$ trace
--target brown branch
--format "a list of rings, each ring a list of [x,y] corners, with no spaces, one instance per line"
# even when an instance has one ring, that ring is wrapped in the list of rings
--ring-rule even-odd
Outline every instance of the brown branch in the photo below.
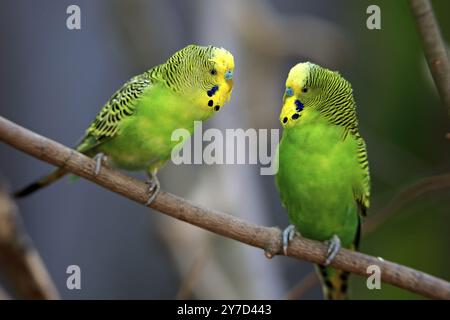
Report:
[[[0,268],[4,271],[11,286],[20,299],[58,299],[58,294],[39,255],[33,247],[23,229],[20,218],[16,211],[16,206],[2,187],[0,190]]]
[[[143,182],[128,176],[116,170],[104,167],[98,175],[94,175],[95,162],[91,159],[58,143],[30,131],[0,116],[0,139],[11,146],[37,158],[65,169],[90,181],[141,204],[146,203],[148,196],[147,185]],[[212,232],[264,250],[269,258],[282,253],[281,232],[278,228],[258,226],[230,215],[201,207],[169,193],[161,191],[150,207],[174,218],[178,219]],[[371,265],[378,265],[381,270],[381,281],[394,285],[430,298],[441,299],[450,299],[450,283],[443,280],[405,266],[382,260],[358,252],[342,249],[330,265],[334,267],[367,277],[366,268]],[[324,263],[326,256],[327,246],[322,243],[297,236],[292,242],[289,248],[289,255],[298,259],[320,264]]]
[[[440,96],[444,105],[447,109],[450,116],[450,64],[445,43],[443,39],[433,11],[432,6],[429,0],[410,0],[409,2],[418,30],[420,34],[426,57],[432,75]]]

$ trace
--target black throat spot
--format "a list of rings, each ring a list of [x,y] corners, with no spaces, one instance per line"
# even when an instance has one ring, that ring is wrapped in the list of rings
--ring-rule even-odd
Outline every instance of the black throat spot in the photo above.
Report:
[[[212,97],[218,90],[220,88],[216,85],[214,85],[211,89],[207,91],[207,95],[210,97]]]

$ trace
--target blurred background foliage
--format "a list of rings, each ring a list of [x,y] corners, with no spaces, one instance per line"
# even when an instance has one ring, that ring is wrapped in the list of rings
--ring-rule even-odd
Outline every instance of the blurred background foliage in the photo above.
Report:
[[[339,71],[353,84],[361,131],[367,142],[373,183],[372,207],[368,215],[375,214],[398,192],[421,178],[448,171],[449,151],[447,111],[441,106],[426,65],[416,30],[406,1],[370,1],[348,0],[337,3],[331,0],[209,1],[205,0],[131,1],[95,1],[5,0],[0,3],[0,69],[1,115],[37,132],[67,145],[73,145],[111,94],[130,77],[164,61],[173,52],[190,43],[211,44],[228,48],[236,58],[236,78],[232,101],[206,126],[220,128],[280,128],[278,118],[285,79],[290,68],[299,61],[309,60]],[[64,299],[81,298],[164,298],[283,298],[291,288],[313,269],[311,264],[282,257],[267,261],[262,252],[153,212],[83,180],[73,184],[65,180],[19,203],[28,231]],[[288,223],[271,176],[259,176],[259,167],[250,165],[182,166],[169,165],[160,173],[163,189],[215,209],[222,210],[259,224],[285,227]],[[424,195],[405,206],[362,241],[361,251],[422,270],[445,279],[450,279],[450,259],[448,255],[450,215],[450,199],[448,189]],[[0,171],[14,189],[49,170],[50,166],[0,144]],[[382,290],[367,291],[364,278],[352,277],[352,299],[406,299],[419,297],[383,283]],[[450,2],[442,0],[433,3],[445,40],[450,38]],[[66,287],[66,267],[72,264],[80,265],[82,272],[82,290],[69,291]],[[72,3],[81,7],[82,30],[70,32],[66,27],[66,9]],[[381,8],[381,30],[368,30],[366,8],[375,3]],[[317,285],[301,297],[308,299],[322,298]]]

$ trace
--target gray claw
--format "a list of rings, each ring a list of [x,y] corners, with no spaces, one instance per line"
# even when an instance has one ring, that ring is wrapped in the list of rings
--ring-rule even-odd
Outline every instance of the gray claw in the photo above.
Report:
[[[284,255],[288,255],[287,254],[289,243],[294,237],[296,233],[295,226],[293,225],[289,225],[288,227],[283,230],[283,249]]]
[[[339,251],[341,247],[341,243],[339,238],[337,235],[333,235],[333,237],[328,241],[327,241],[329,245],[327,251],[327,256],[324,266],[328,266],[333,260]]]
[[[146,182],[148,185],[148,192],[151,193],[145,205],[148,206],[152,203],[158,194],[160,190],[160,184],[156,174],[150,173],[148,174],[149,178],[150,179]]]
[[[97,176],[100,172],[102,165],[102,163],[105,163],[107,159],[106,155],[104,153],[100,152],[101,153],[96,154],[93,159],[96,162],[94,171],[94,175]]]
[[[157,185],[153,179],[151,180],[146,181],[146,183],[148,186],[147,192],[148,191],[150,193],[154,191],[157,186]]]

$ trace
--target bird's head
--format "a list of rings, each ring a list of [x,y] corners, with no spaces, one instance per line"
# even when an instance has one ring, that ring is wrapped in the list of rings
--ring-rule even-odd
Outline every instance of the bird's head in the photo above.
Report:
[[[211,98],[216,98],[214,103],[214,110],[218,111],[216,106],[219,105],[219,109],[224,103],[228,102],[231,96],[233,86],[234,68],[234,57],[230,52],[223,48],[213,47],[209,61],[211,65],[209,69],[210,81],[214,83],[215,87],[212,89],[217,88],[216,92]],[[210,92],[208,90],[207,92],[208,97]]]
[[[234,57],[227,49],[212,46],[202,47],[193,45],[188,47],[193,47],[196,58],[191,60],[197,61],[195,68],[192,69],[192,79],[191,83],[196,87],[196,103],[198,104],[209,113],[218,111],[222,108],[224,104],[230,100],[232,89],[233,91],[234,61]]]
[[[351,85],[337,72],[331,71],[320,66],[309,62],[296,64],[290,71],[285,86],[285,90],[283,98],[283,106],[280,115],[280,121],[283,127],[289,127],[301,124],[304,119],[314,115],[321,114],[327,117],[343,112],[354,111],[354,106]]]
[[[230,52],[223,48],[212,46],[206,46],[190,45],[177,52],[168,62],[168,66],[172,65],[172,69],[177,75],[176,79],[183,79],[178,81],[179,85],[173,89],[182,92],[190,92],[194,100],[195,105],[199,105],[204,110],[208,112],[218,112],[224,104],[230,99],[233,87],[234,65],[234,57]]]

